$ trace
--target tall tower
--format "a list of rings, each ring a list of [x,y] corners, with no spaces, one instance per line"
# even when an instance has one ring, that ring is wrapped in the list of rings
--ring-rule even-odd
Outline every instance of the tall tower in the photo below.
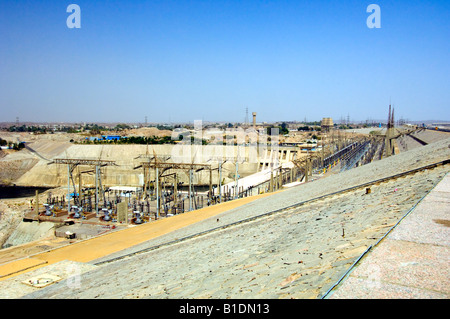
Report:
[[[333,127],[333,122],[332,118],[323,118],[321,122],[321,128],[323,133],[329,132]]]
[[[246,126],[244,127],[248,127],[249,125],[248,109],[248,108],[247,106],[246,108],[246,112],[244,125]]]
[[[394,139],[394,109],[393,107],[391,112],[391,105],[389,105],[389,109],[388,120],[386,128],[385,139],[385,153],[386,157],[390,156],[394,154],[394,149],[392,139]]]
[[[253,118],[253,128],[256,129],[256,117],[257,113],[256,112],[252,112]]]

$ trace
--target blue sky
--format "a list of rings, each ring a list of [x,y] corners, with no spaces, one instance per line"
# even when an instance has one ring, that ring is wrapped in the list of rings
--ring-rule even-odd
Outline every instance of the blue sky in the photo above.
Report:
[[[349,115],[351,120],[386,119],[389,101],[394,105],[397,118],[416,120],[450,120],[450,43],[450,1],[333,1],[219,1],[80,1],[17,1],[1,0],[0,5],[0,121],[54,121],[87,122],[143,122],[146,115],[149,122],[242,121],[247,107],[250,113],[256,111],[260,121],[319,120],[323,117],[332,117],[336,121]],[[73,2],[81,7],[81,29],[68,29],[66,7]],[[381,7],[381,29],[368,29],[366,7],[373,2]]]

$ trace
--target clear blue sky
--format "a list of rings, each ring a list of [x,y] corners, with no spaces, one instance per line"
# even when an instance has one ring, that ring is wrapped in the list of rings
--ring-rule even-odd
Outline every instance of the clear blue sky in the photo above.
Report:
[[[41,1],[1,0],[0,5],[0,121],[28,121],[143,122],[146,115],[149,122],[210,121],[244,121],[246,108],[258,112],[258,121],[305,120],[319,120],[323,117],[333,117],[335,121],[348,115],[354,120],[386,119],[390,98],[396,110],[396,118],[415,120],[450,120],[450,1],[383,1],[379,0],[361,1],[250,1],[215,0],[207,1],[96,1],[68,0]],[[70,29],[66,26],[67,6],[73,2],[81,7],[81,29]],[[381,29],[368,29],[366,7],[373,2],[381,7]]]

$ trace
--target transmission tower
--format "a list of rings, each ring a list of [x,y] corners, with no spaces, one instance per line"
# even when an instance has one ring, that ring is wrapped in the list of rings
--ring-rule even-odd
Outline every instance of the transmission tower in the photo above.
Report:
[[[245,124],[245,127],[248,127],[249,125],[248,109],[248,108],[247,106],[246,108],[246,112],[244,124]]]

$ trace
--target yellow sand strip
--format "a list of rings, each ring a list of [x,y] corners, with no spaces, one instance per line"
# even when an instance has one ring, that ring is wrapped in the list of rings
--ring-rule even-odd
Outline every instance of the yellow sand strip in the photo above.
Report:
[[[35,267],[41,265],[48,264],[45,260],[33,258],[25,258],[23,259],[17,260],[4,265],[0,268],[0,279],[4,279],[3,278]]]
[[[13,274],[9,275],[0,276],[0,281],[9,277],[34,269],[61,261],[68,260],[79,262],[88,262],[122,250],[176,230],[193,224],[253,201],[259,198],[274,194],[273,192],[259,195],[248,197],[227,202],[178,215],[169,218],[165,218],[138,226],[129,228],[62,247],[46,252],[34,255],[33,258],[23,259],[24,260],[39,260],[41,264],[25,266],[18,262],[11,262],[6,264],[0,265],[0,274]]]

